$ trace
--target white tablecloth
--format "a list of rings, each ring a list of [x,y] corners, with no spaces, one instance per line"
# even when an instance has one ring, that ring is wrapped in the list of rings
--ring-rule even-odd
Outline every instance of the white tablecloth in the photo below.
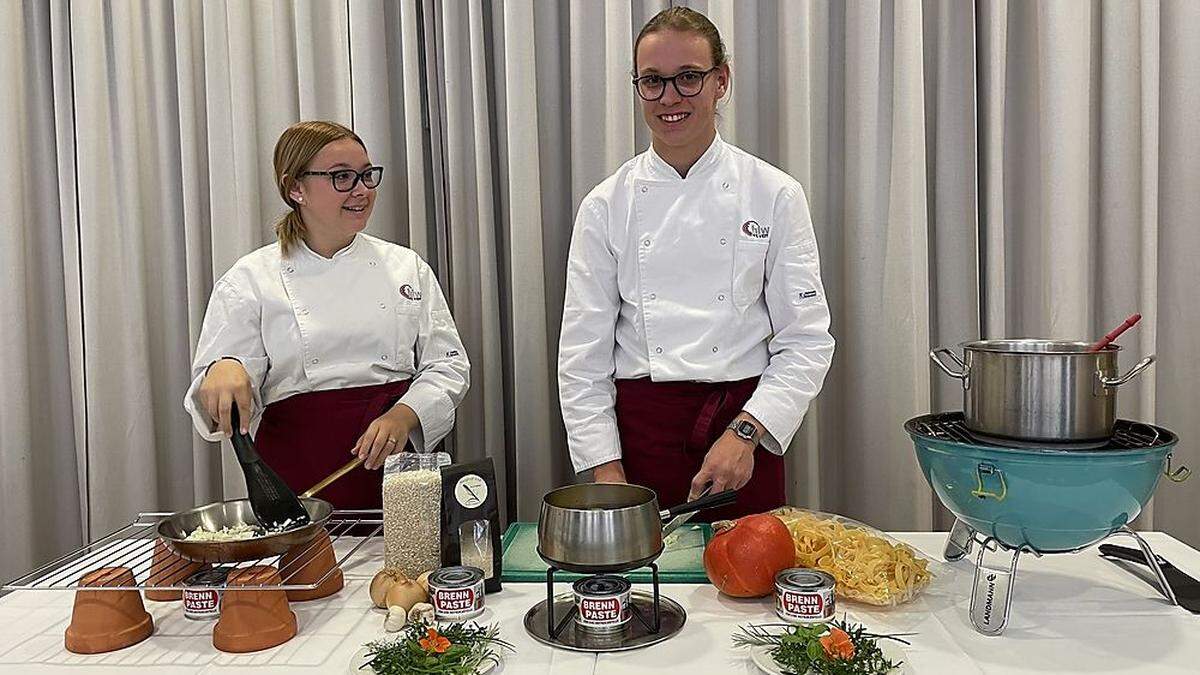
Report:
[[[1200,673],[1200,617],[1166,603],[1150,585],[1100,557],[1094,548],[1078,554],[1021,559],[1010,623],[1004,635],[988,638],[975,632],[967,619],[972,569],[970,562],[937,563],[938,578],[917,601],[886,611],[843,602],[838,609],[876,632],[913,632],[907,656],[916,673]],[[366,588],[372,575],[381,567],[381,546],[369,545],[346,566],[347,588],[331,598],[292,605],[299,619],[299,636],[281,646],[254,654],[236,655],[219,652],[211,645],[211,622],[187,620],[178,603],[146,603],[155,621],[155,633],[144,642],[118,652],[88,656],[72,654],[62,647],[73,596],[71,591],[17,591],[0,599],[0,673],[209,673],[347,673],[354,653],[367,641],[382,637],[382,611],[372,609]],[[683,632],[659,645],[626,653],[593,655],[548,648],[527,636],[522,623],[525,612],[545,596],[544,584],[507,584],[500,594],[488,596],[484,619],[500,622],[502,635],[518,649],[495,673],[595,675],[758,673],[743,651],[733,648],[730,637],[740,623],[774,620],[771,598],[742,602],[720,596],[708,585],[664,585],[664,594],[681,603],[689,613]],[[1200,579],[1200,552],[1160,532],[1145,535],[1158,554]],[[946,536],[940,532],[895,535],[938,560]]]

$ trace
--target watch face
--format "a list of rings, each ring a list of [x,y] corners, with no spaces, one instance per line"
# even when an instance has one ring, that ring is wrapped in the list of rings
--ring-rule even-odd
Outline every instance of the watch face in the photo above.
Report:
[[[738,422],[735,428],[735,433],[739,436],[748,440],[753,439],[756,429],[753,423],[743,419],[742,421]]]

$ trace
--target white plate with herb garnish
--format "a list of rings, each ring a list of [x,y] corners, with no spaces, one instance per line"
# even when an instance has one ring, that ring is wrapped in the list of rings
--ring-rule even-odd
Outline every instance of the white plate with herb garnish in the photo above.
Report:
[[[743,628],[734,637],[735,645],[748,647],[751,660],[766,675],[784,675],[788,673],[799,675],[913,675],[914,671],[909,663],[899,635],[879,635],[868,632],[862,626],[843,622],[833,622],[809,626],[796,626],[785,624],[752,624]]]
[[[419,621],[406,626],[394,637],[369,643],[355,653],[349,664],[350,672],[359,675],[401,675],[413,672],[418,665],[423,673],[453,675],[464,673],[483,675],[494,670],[503,657],[504,652],[513,650],[512,645],[499,638],[498,625],[480,625],[473,622],[464,623],[440,624]]]

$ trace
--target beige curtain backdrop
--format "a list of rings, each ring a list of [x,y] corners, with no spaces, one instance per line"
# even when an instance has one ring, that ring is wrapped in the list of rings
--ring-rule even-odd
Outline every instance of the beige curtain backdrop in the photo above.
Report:
[[[649,143],[629,81],[632,41],[641,25],[669,0],[538,2],[530,0],[293,0],[50,2],[5,4],[0,15],[4,44],[0,183],[11,197],[0,204],[0,355],[6,387],[0,396],[1,577],[6,578],[148,510],[179,508],[239,492],[241,480],[228,449],[196,439],[180,406],[192,350],[213,281],[239,257],[273,238],[270,225],[283,209],[272,186],[270,151],[281,129],[298,119],[331,118],[356,126],[387,173],[371,231],[416,249],[438,270],[473,362],[473,385],[449,444],[459,459],[495,458],[508,519],[534,520],[543,491],[571,480],[554,378],[566,256],[575,208],[589,189]],[[1125,342],[1127,366],[1146,352],[1161,362],[1122,398],[1122,414],[1158,422],[1182,435],[1178,457],[1196,466],[1200,423],[1189,409],[1200,368],[1190,351],[1200,327],[1190,313],[1200,244],[1194,220],[1200,209],[1200,81],[1190,72],[1200,60],[1200,7],[1188,1],[1098,2],[712,0],[689,3],[717,22],[733,56],[734,85],[720,122],[724,138],[782,167],[805,185],[813,211],[839,348],[829,378],[788,455],[791,500],[894,529],[943,528],[949,523],[921,476],[901,424],[914,414],[960,407],[959,391],[928,367],[928,348],[983,336],[1097,336],[1135,310],[1147,317]],[[1200,544],[1195,487],[1167,484],[1142,524]]]

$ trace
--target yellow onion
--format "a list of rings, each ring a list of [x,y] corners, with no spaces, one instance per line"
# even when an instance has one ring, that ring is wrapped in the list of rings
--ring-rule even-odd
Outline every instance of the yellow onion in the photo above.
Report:
[[[397,582],[402,580],[407,581],[407,577],[400,571],[394,568],[385,568],[376,574],[370,585],[369,593],[373,603],[376,607],[383,609],[387,609],[386,598],[387,594],[391,587]]]
[[[403,579],[393,583],[386,593],[385,603],[386,607],[400,606],[406,612],[419,602],[424,602],[428,600],[428,596],[424,589],[415,581],[408,579]]]

